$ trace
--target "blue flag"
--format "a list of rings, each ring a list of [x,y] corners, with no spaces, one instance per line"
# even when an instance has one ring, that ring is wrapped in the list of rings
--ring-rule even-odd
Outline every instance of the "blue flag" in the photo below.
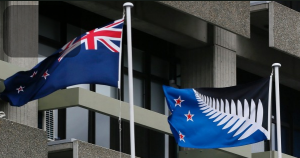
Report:
[[[167,118],[174,137],[178,145],[182,147],[195,148],[220,148],[240,146],[250,144],[269,139],[270,135],[270,119],[268,118],[270,111],[268,108],[269,78],[266,78],[246,84],[237,86],[222,88],[199,88],[179,89],[167,86],[163,86],[164,94],[165,94],[169,109],[172,114]]]
[[[100,84],[118,87],[119,75],[119,63],[121,51],[121,42],[124,19],[119,19],[110,24],[103,27],[92,30],[80,36],[75,38],[69,42],[63,47],[28,71],[21,71],[8,78],[4,81],[5,89],[0,95],[1,99],[9,102],[13,106],[21,106],[32,100],[38,99],[48,95],[55,91],[72,85],[81,84]]]

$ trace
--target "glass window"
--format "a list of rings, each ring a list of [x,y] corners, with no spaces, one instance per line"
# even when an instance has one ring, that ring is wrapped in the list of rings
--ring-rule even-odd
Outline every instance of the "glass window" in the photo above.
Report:
[[[96,113],[96,137],[95,135],[96,142],[95,140],[96,145],[99,145],[108,148],[110,148],[110,117],[106,115],[98,113]],[[98,93],[109,97],[116,98],[117,98],[116,94],[117,88],[112,87],[104,85],[96,85],[96,93]],[[101,103],[99,103],[99,106],[101,106]]]
[[[110,148],[110,117],[99,113],[96,113],[96,129],[95,136],[96,142],[95,140],[96,145],[102,146],[103,147]],[[100,104],[99,106],[101,106]]]
[[[41,43],[39,43],[38,46],[39,57],[38,62],[40,62],[46,58],[47,57],[51,55],[58,50],[59,49],[57,49],[53,47],[51,47]]]
[[[272,131],[271,136],[272,142],[271,140],[272,146],[272,150],[277,150],[277,135],[276,128],[276,124],[272,123]]]
[[[84,141],[88,142],[88,111],[89,110],[78,107],[74,107],[70,108],[67,108],[66,119],[67,117],[66,128],[66,139],[70,139],[73,138]]]
[[[56,21],[42,15],[39,15],[39,35],[41,35],[45,37],[49,38],[53,40],[60,41],[60,22]]]
[[[296,127],[300,128],[300,120],[299,122],[300,118],[300,108],[299,104],[300,106],[300,101],[298,100],[296,100],[294,105],[293,114],[293,123]]]
[[[143,82],[142,80],[137,78],[133,78],[133,91],[134,95],[133,93],[134,99],[133,97],[134,103],[134,105],[141,107],[145,107],[143,105],[144,94],[143,89]],[[129,103],[129,95],[128,80],[128,76],[126,75],[124,75],[124,101],[128,103]]]
[[[68,42],[75,38],[76,37],[77,37],[83,34],[84,33],[88,32],[85,30],[70,24],[67,24],[67,42]]]
[[[133,70],[140,71],[138,72],[143,72],[143,51],[140,50],[135,48],[132,48],[132,60],[133,60],[132,62]],[[124,45],[124,48],[121,49],[124,51],[122,55],[124,56],[124,66],[127,67],[128,67],[128,60],[127,49],[127,45]]]
[[[288,138],[289,134],[288,136],[289,129],[285,127],[282,127],[281,130],[281,136],[282,148],[282,152],[288,154],[288,147],[287,149],[288,143]]]
[[[153,56],[151,56],[151,74],[165,79],[169,79],[169,62],[161,59],[157,57]]]
[[[66,138],[69,139],[73,138],[85,141],[87,142],[88,140],[88,110],[80,107],[70,107],[72,108],[67,108],[66,119],[67,120],[66,127]],[[78,87],[89,90],[90,85],[88,84],[77,84],[79,85],[75,85],[67,87],[67,89]]]
[[[165,103],[164,99],[165,100],[163,91],[162,86],[163,85],[155,82],[151,82],[151,110],[162,114],[165,114]]]
[[[294,132],[294,138],[293,143],[294,141],[293,146],[293,153],[294,151],[293,156],[300,158],[300,131],[298,130],[294,130],[293,134]]]

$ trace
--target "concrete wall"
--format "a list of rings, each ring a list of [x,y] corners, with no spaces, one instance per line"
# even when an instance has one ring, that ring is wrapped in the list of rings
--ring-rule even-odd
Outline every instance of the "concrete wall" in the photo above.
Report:
[[[73,142],[73,158],[115,158],[120,157],[120,152],[109,149],[99,146],[84,142],[77,140]],[[127,154],[121,153],[121,157],[124,158],[130,158],[131,156]]]
[[[47,158],[48,153],[47,152],[47,137],[46,133],[42,130],[34,128],[14,122],[6,119],[1,119],[0,117],[0,157],[3,158]]]
[[[186,14],[162,4],[157,2],[143,1],[133,1],[134,6],[132,9],[132,27],[134,28],[174,43],[180,46],[191,48],[197,47],[201,44],[206,43],[207,39],[206,29],[207,27],[207,23],[199,18]],[[105,17],[112,19],[118,19],[122,17],[123,11],[123,7],[124,1],[70,1],[66,2],[82,8],[88,10]]]
[[[270,48],[268,44],[269,38],[268,40],[268,35],[261,34],[252,32],[251,35],[251,40],[237,35],[237,66],[242,69],[254,74],[261,76],[265,76],[266,77],[270,75],[272,70],[271,65],[274,63],[281,63],[282,67],[280,69],[280,83],[287,86],[300,91],[300,82],[299,84],[300,76],[300,71],[297,70],[300,66],[300,59],[276,49]]]
[[[3,60],[7,62],[12,63],[21,67],[29,69],[36,65],[38,61],[37,59],[38,53],[38,1],[0,1],[0,40],[0,60]],[[38,113],[37,115],[38,110],[37,101],[33,101],[21,107],[13,107],[6,103],[0,103],[0,110],[5,112],[8,119],[23,124],[34,127],[37,127]]]
[[[276,2],[270,2],[269,5],[269,46],[274,48],[288,53],[295,56],[300,57],[300,13],[294,10],[284,6]]]
[[[197,17],[205,21],[213,24],[219,27],[221,27],[234,33],[250,38],[250,2],[248,1],[191,1],[160,1],[164,4],[177,9],[186,13]]]
[[[252,156],[252,158],[278,158],[278,152],[276,151],[268,151],[264,152],[258,153],[253,153]],[[282,153],[282,158],[295,158],[295,157]]]
[[[246,158],[243,156],[232,153],[221,150],[215,149],[208,149],[204,150],[200,149],[195,149],[197,150],[181,151],[179,153],[179,158],[194,158],[198,157],[209,158]],[[247,152],[246,150],[245,152]]]
[[[236,35],[230,32],[225,30],[218,27],[213,27],[213,30],[209,33],[213,35],[212,43],[207,46],[195,49],[189,50],[178,50],[182,58],[181,71],[181,82],[183,88],[211,87],[221,87],[232,86],[236,84],[236,53],[235,55],[236,47]]]

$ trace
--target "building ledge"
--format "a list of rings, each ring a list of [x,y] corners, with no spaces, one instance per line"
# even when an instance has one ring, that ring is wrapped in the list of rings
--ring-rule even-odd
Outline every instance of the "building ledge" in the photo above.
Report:
[[[48,143],[48,157],[51,158],[70,158],[89,157],[119,157],[120,153],[121,152],[109,149],[82,141],[74,139],[70,139],[72,140],[65,140]],[[130,158],[130,155],[122,153],[121,154],[122,158]]]
[[[80,88],[73,88],[69,89],[59,90],[43,98],[39,99],[39,111],[43,111],[55,109],[59,109],[78,106],[87,109],[100,113],[113,117],[119,117],[120,103],[121,105],[121,113],[122,119],[129,121],[130,117],[129,112],[129,104],[97,93]],[[172,135],[167,120],[167,116],[162,114],[136,106],[134,106],[135,123],[142,126],[146,126],[148,128],[167,134]]]
[[[278,152],[276,151],[264,151],[266,152],[254,153],[252,154],[252,158],[278,158]],[[297,158],[295,157],[282,153],[282,158]]]

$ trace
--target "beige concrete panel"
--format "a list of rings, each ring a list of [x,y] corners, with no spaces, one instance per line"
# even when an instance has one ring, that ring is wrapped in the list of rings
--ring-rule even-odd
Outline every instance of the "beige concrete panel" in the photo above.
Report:
[[[195,150],[181,151],[179,152],[178,157],[181,158],[199,158],[197,157],[204,158],[251,158],[251,155],[248,157],[244,155],[240,155],[235,153],[229,152],[219,149],[204,149],[206,150],[200,149],[193,149]]]
[[[264,152],[258,153],[253,153],[252,156],[252,158],[278,158],[278,152],[276,151],[268,151]],[[295,157],[282,153],[282,158],[297,158]]]
[[[216,45],[214,47],[214,67],[213,76],[214,87],[222,87],[235,86],[236,84],[236,54],[235,52],[220,46]]]
[[[245,37],[250,38],[250,1],[160,1],[160,2],[184,12],[190,14],[206,21],[215,25],[223,28],[234,33],[241,35]]]
[[[240,156],[248,158],[251,158],[252,154],[251,156],[251,145],[245,145],[243,146],[236,147],[226,148],[220,148],[220,150],[222,150],[226,151],[230,153],[233,153]]]
[[[169,7],[157,2],[145,1],[133,1],[134,6],[132,9],[132,27],[142,31],[184,47],[191,48],[199,47],[198,46],[207,42],[207,23],[200,19],[173,9]],[[67,1],[69,3],[82,8],[88,10],[105,17],[112,19],[118,19],[122,17],[123,7],[124,1]]]
[[[294,56],[299,57],[300,57],[300,13],[294,10],[284,6],[276,2],[270,2],[269,5],[269,46],[287,53]]]
[[[99,146],[85,142],[77,140],[73,142],[73,157],[76,158],[116,158],[120,156],[120,152],[118,151],[113,150],[109,149]],[[127,154],[121,153],[121,157],[124,158],[130,158],[131,156]],[[136,158],[138,158],[137,156]]]
[[[29,127],[25,125],[14,122],[6,119],[2,119],[0,118],[0,157],[3,158],[47,158],[48,153],[47,152],[47,133],[42,130],[35,128]]]
[[[74,88],[70,89],[66,89],[57,91],[43,98],[39,99],[39,111],[43,111],[77,106],[91,110],[97,112],[110,116],[115,117],[119,116],[120,105],[120,101],[109,97],[104,96],[100,94],[93,92],[80,88]],[[167,116],[136,106],[135,105],[134,110],[135,123],[150,129],[156,130],[163,133],[171,135],[171,132],[167,120]],[[129,114],[129,104],[125,102],[121,102],[121,115],[124,120],[128,121],[130,117]]]

